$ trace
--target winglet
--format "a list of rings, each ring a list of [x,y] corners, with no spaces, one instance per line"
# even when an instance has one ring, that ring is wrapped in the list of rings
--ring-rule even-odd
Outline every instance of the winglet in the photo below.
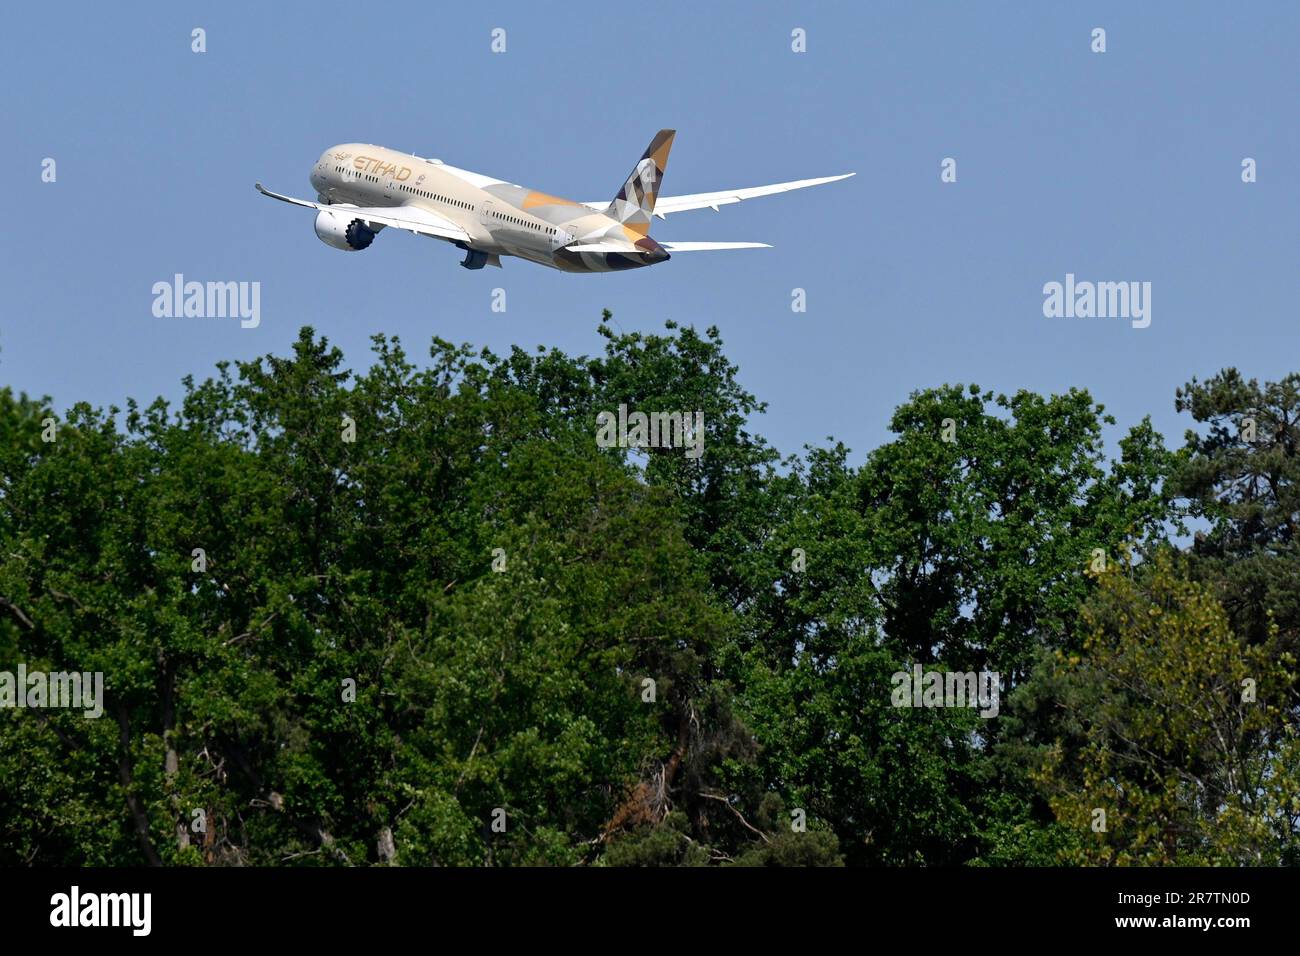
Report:
[[[267,189],[259,182],[254,184],[258,192],[265,196],[288,203],[309,208],[319,208],[318,204],[276,193]]]

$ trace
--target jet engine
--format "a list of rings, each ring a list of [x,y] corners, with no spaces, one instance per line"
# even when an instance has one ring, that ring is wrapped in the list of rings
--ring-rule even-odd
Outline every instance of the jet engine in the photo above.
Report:
[[[358,218],[351,218],[344,209],[335,210],[321,210],[316,217],[314,225],[315,232],[319,239],[332,247],[345,251],[358,251],[367,248],[372,242],[378,230],[372,228],[364,221]]]

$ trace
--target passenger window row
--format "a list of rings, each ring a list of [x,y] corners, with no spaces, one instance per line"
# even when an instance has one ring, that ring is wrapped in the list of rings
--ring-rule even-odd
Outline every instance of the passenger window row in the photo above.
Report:
[[[399,184],[398,188],[411,194],[457,207],[468,210],[473,209],[472,204],[466,202],[419,189],[403,184]],[[556,227],[544,226],[517,217],[509,216],[493,212],[494,217],[500,220],[524,227],[554,235],[557,231]],[[358,174],[356,178],[363,178],[373,182],[379,182],[378,177]],[[347,167],[340,165],[335,165],[335,171],[344,175],[348,172]]]

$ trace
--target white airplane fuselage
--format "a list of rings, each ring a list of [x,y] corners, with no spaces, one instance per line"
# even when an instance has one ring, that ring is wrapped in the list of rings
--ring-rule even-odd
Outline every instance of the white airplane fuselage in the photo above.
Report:
[[[632,231],[615,219],[585,205],[432,160],[378,146],[351,143],[332,147],[321,154],[309,177],[321,203],[339,209],[320,212],[316,233],[327,243],[341,249],[364,249],[383,225],[353,231],[354,238],[347,237],[348,207],[388,208],[417,206],[453,223],[469,236],[468,242],[457,243],[469,253],[468,265],[476,253],[490,264],[497,264],[491,257],[512,256],[569,272],[599,272],[642,267],[667,260],[670,256],[655,240]],[[608,240],[612,235],[622,239],[627,248],[616,252],[569,252],[567,246]]]
[[[660,129],[613,198],[607,202],[577,202],[414,155],[374,145],[347,142],[322,152],[309,177],[318,199],[308,200],[273,192],[256,182],[257,191],[270,198],[316,211],[315,234],[330,247],[350,252],[368,248],[381,229],[393,228],[451,243],[467,253],[461,265],[471,269],[501,265],[501,256],[512,256],[567,272],[585,273],[623,271],[661,263],[675,253],[767,248],[767,243],[720,241],[657,241],[649,236],[652,219],[689,210],[711,208],[846,179],[854,173],[686,195],[666,196],[659,194],[676,131]]]

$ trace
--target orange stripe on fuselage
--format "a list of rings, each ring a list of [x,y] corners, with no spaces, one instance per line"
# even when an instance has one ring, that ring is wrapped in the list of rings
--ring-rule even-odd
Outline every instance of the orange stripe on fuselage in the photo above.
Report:
[[[583,204],[537,191],[530,191],[524,199],[521,207],[524,211],[538,206],[555,205],[579,206]]]

